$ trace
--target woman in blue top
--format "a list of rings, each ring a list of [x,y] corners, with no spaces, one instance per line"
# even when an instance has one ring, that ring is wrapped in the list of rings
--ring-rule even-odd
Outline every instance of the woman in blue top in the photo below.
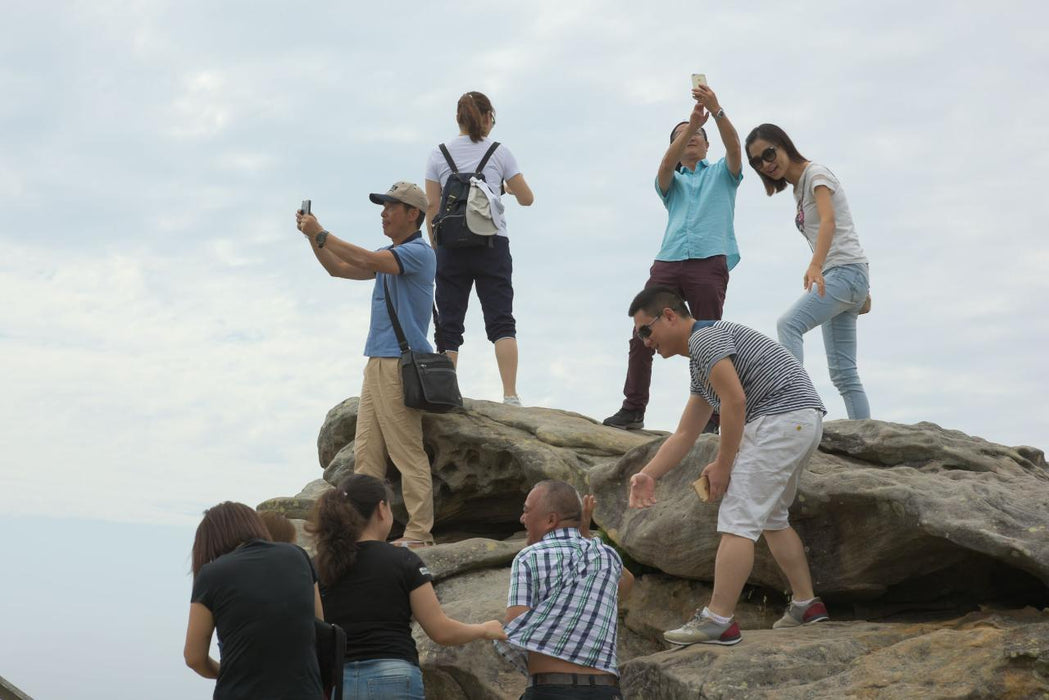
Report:
[[[868,260],[859,242],[845,194],[836,176],[827,167],[804,159],[781,127],[765,123],[752,130],[745,141],[750,164],[760,176],[769,196],[781,191],[791,183],[796,204],[795,224],[810,245],[812,256],[803,277],[804,295],[777,321],[778,339],[799,361],[803,360],[803,334],[821,325],[831,381],[842,395],[849,419],[870,418],[869,403],[857,371],[856,321],[858,315],[870,309]]]
[[[450,249],[434,238],[434,219],[440,210],[443,189],[452,170],[439,146],[432,152],[427,164],[425,186],[429,207],[426,217],[431,243],[435,247],[437,258],[435,293],[437,312],[435,335],[438,352],[444,352],[456,363],[459,348],[463,342],[464,322],[471,289],[475,283],[484,316],[487,337],[493,343],[503,389],[504,404],[521,405],[516,386],[518,351],[516,340],[516,322],[513,316],[512,258],[510,254],[505,221],[501,215],[493,216],[498,230],[488,245]],[[458,137],[444,144],[459,173],[474,172],[493,143],[488,137],[495,124],[495,113],[490,101],[482,92],[470,91],[461,96],[458,102],[456,118],[460,131]],[[531,206],[534,196],[509,149],[501,143],[492,153],[482,172],[496,200],[505,186],[505,192],[513,195],[522,206]]]

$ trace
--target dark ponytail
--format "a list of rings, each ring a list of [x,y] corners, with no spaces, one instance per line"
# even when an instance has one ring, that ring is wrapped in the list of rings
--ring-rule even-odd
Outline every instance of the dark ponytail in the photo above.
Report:
[[[355,564],[359,545],[358,540],[381,501],[389,503],[390,495],[384,482],[368,475],[354,474],[344,478],[336,488],[324,494],[318,499],[306,529],[314,535],[317,549],[316,565],[320,582],[326,586],[332,585],[345,575]]]
[[[466,131],[472,142],[479,142],[484,138],[483,129],[483,117],[494,112],[490,101],[484,94],[476,91],[471,91],[462,95],[458,101],[456,118],[460,128]]]

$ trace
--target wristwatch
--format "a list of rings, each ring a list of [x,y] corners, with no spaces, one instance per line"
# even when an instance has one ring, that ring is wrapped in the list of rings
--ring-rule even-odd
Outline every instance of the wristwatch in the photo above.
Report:
[[[725,112],[723,108],[719,108],[719,110],[713,115],[715,119],[716,120],[721,118],[725,116]]]
[[[318,248],[323,248],[325,242],[329,234],[328,230],[322,230],[316,234],[315,239]]]

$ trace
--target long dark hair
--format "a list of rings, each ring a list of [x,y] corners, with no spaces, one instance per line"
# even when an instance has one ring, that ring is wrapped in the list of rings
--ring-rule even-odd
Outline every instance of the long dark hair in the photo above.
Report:
[[[479,142],[484,138],[483,129],[483,119],[486,114],[495,114],[492,105],[488,97],[478,91],[470,91],[463,94],[458,101],[456,118],[459,126],[467,132],[472,142]]]
[[[745,151],[749,163],[750,157],[749,147],[756,139],[761,139],[785,151],[792,162],[797,163],[804,162],[808,160],[799,153],[792,141],[783,129],[773,124],[765,123],[754,128],[747,137],[745,143]],[[759,169],[754,168],[762,180],[769,197],[781,191],[786,187],[787,183],[785,177],[774,180],[766,175]]]
[[[195,577],[204,565],[232,551],[245,542],[254,539],[271,541],[271,537],[263,521],[257,512],[245,504],[227,501],[207,509],[196,531],[192,552],[192,572]]]
[[[375,477],[359,474],[352,474],[341,481],[336,488],[325,493],[318,499],[306,529],[315,536],[317,555],[315,561],[320,582],[326,586],[335,583],[354,566],[359,548],[358,540],[381,501],[389,503],[391,496],[387,485]]]

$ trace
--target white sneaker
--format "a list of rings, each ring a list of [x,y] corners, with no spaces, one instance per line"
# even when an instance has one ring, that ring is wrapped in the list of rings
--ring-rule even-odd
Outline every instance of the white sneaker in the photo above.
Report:
[[[504,396],[503,401],[504,405],[516,406],[520,407],[522,404],[519,396],[516,395],[512,396]]]

